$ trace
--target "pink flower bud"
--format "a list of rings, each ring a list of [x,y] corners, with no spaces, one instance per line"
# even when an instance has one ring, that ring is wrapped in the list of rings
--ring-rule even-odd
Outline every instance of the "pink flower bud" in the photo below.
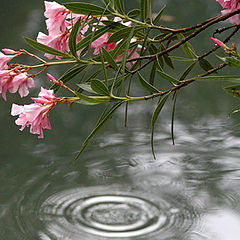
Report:
[[[233,50],[227,46],[221,41],[218,39],[211,37],[211,40],[217,45],[221,47],[230,51]]]
[[[11,49],[5,48],[1,50],[6,54],[17,54],[20,53],[16,51]]]

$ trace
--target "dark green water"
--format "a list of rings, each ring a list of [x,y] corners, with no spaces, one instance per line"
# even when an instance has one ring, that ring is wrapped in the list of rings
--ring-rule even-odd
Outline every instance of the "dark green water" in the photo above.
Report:
[[[39,140],[26,129],[21,133],[14,122],[15,118],[10,115],[11,103],[25,103],[15,95],[8,95],[8,101],[0,100],[0,130],[1,134],[0,145],[0,240],[32,240],[81,240],[126,239],[149,240],[238,240],[240,235],[240,139],[239,128],[229,128],[240,120],[238,116],[233,119],[226,118],[226,112],[237,103],[237,99],[232,99],[221,90],[222,83],[197,83],[181,92],[178,99],[175,126],[176,145],[172,146],[170,132],[170,107],[165,109],[157,127],[155,138],[156,161],[152,156],[150,146],[150,121],[154,102],[135,103],[130,106],[129,113],[128,128],[124,127],[124,109],[120,110],[101,134],[95,138],[75,165],[70,164],[82,142],[93,127],[100,110],[95,107],[75,106],[69,110],[67,106],[58,106],[51,114],[50,119],[53,129],[45,132],[45,139]],[[0,46],[17,49],[27,47],[22,39],[22,34],[33,38],[44,29],[43,1],[10,0],[1,2],[0,15],[0,27],[1,33]],[[167,14],[176,17],[171,26],[187,26],[191,23],[195,24],[208,17],[214,16],[219,9],[214,0],[169,0]],[[212,43],[209,41],[210,33],[202,34],[197,44],[198,49],[210,47]],[[166,1],[156,1],[155,9],[159,9]],[[50,85],[43,76],[41,82],[46,87]],[[62,69],[54,69],[52,73],[61,75]],[[134,7],[139,1],[131,1],[128,6]],[[39,90],[34,90],[32,94],[36,95]],[[180,65],[177,71],[181,71]]]

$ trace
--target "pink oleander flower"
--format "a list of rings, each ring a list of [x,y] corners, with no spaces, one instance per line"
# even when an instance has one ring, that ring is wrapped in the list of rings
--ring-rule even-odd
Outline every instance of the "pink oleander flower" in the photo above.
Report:
[[[58,50],[62,52],[69,51],[68,43],[71,30],[73,25],[77,22],[80,17],[82,23],[86,19],[86,15],[75,14],[63,6],[55,2],[51,2],[45,1],[45,9],[46,9],[44,14],[47,19],[46,23],[48,31],[48,35],[41,32],[39,32],[37,39],[38,42]],[[77,42],[83,39],[83,35],[88,29],[88,25],[85,25],[81,31],[81,32],[77,38]],[[51,59],[56,56],[49,54],[45,54],[45,57]],[[63,57],[57,56],[56,59],[60,59]]]
[[[55,97],[54,92],[53,90],[47,90],[41,87],[41,91],[38,98],[33,98],[31,99],[35,102],[33,104],[27,105],[22,106],[15,104],[12,105],[11,115],[14,116],[19,115],[19,118],[14,122],[18,125],[21,126],[20,130],[23,131],[25,127],[30,126],[30,133],[39,135],[38,136],[38,138],[42,138],[44,137],[43,133],[43,129],[51,129],[51,126],[48,118],[50,110],[58,103],[59,103],[60,99]]]
[[[7,67],[7,63],[17,56],[18,56],[18,54],[10,55],[5,55],[4,53],[0,52],[0,70],[6,69]]]
[[[18,56],[24,54],[23,52],[17,52],[13,50],[9,49],[2,49],[3,52],[10,55],[6,55],[0,52],[0,93],[1,93],[4,100],[6,101],[6,95],[7,91],[14,93],[18,91],[20,96],[23,97],[27,96],[29,92],[28,88],[33,88],[34,86],[34,82],[32,77],[25,72],[21,70],[16,67],[11,69],[11,64],[9,67],[7,64],[9,61]]]
[[[103,48],[104,48],[108,51],[114,50],[118,43],[117,42],[113,42],[109,43],[108,41],[112,33],[107,32],[93,42],[91,46],[95,49],[93,53],[94,55],[98,55],[100,53],[100,49]],[[119,22],[124,25],[129,26],[131,25],[131,22],[129,22],[123,23],[122,19],[118,17],[115,17],[113,21],[118,22]],[[101,20],[102,21],[106,21],[109,19],[106,17],[102,17]],[[101,22],[100,21],[99,25],[103,25],[103,23]],[[95,29],[96,28],[91,29],[94,31]]]
[[[226,14],[234,11],[240,8],[240,0],[215,0],[220,3],[223,8],[224,8],[226,9],[221,11],[222,14]],[[228,20],[232,23],[240,23],[240,14],[237,14],[232,17]]]
[[[0,72],[0,92],[5,101],[6,101],[6,94],[7,90],[12,93],[14,93],[18,91],[20,96],[23,97],[27,96],[29,93],[29,92],[28,88],[32,88],[35,87],[33,78],[30,77],[26,72],[18,74],[8,70],[3,70],[1,71]]]

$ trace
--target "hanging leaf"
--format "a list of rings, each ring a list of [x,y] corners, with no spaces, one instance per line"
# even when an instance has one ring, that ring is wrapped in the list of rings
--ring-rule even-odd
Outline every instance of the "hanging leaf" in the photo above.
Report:
[[[161,98],[161,99],[158,103],[156,108],[152,116],[151,123],[152,132],[151,137],[151,143],[152,153],[155,159],[156,157],[155,158],[154,145],[154,134],[155,124],[158,117],[161,111],[167,100],[170,93],[167,94]]]
[[[203,70],[208,71],[214,68],[209,61],[203,58],[203,59],[200,60],[199,63],[200,66]]]
[[[125,38],[128,37],[133,27],[125,27],[119,30],[120,31],[115,32],[109,37],[108,42],[108,43],[117,42],[120,40]],[[138,26],[133,28],[135,28],[133,35],[134,36],[138,37],[139,38],[143,38],[144,36],[138,32],[146,27],[143,26]]]
[[[226,57],[225,59],[225,63],[229,65],[231,67],[233,67],[240,68],[240,60],[237,58],[233,56],[229,57]]]
[[[168,81],[173,84],[178,84],[181,82],[175,78],[174,78],[171,76],[159,70],[157,70],[157,71],[161,78],[163,78],[163,79]]]
[[[156,16],[153,21],[153,24],[156,25],[159,21],[160,20],[163,13],[166,7],[166,6],[165,4],[161,10],[160,10]]]
[[[25,41],[31,46],[36,49],[42,52],[56,56],[61,56],[65,57],[67,56],[68,58],[68,55],[55,49],[48,46],[40,43],[34,40],[27,37],[24,37]]]
[[[110,94],[110,92],[106,85],[101,81],[96,79],[92,79],[94,80],[91,80],[91,88],[97,93],[104,96],[109,96]]]
[[[192,47],[189,42],[184,42],[186,43],[182,44],[182,49],[185,55],[188,57],[193,59],[194,57],[194,51]],[[185,38],[185,37],[182,33],[178,33],[180,34],[177,34],[178,39],[181,40]]]
[[[221,80],[222,81],[227,81],[235,83],[240,83],[240,76],[207,76],[203,77],[197,77],[193,79],[200,80],[204,80],[217,81]]]
[[[78,92],[76,92],[76,95],[81,99],[79,100],[85,101],[89,103],[102,103],[108,101],[109,101],[110,98],[101,98],[93,96],[88,96]]]
[[[93,130],[83,143],[81,148],[79,152],[76,156],[74,161],[76,161],[79,157],[83,151],[86,147],[88,143],[94,136],[103,126],[112,116],[115,111],[121,106],[124,101],[117,103],[107,112],[104,112],[98,121]]]
[[[124,0],[114,0],[115,4],[116,4],[117,8],[121,13],[125,13],[124,8]]]
[[[176,103],[178,91],[177,89],[174,93],[173,100],[173,107],[172,111],[171,126],[171,136],[173,145],[175,145],[174,130],[174,125],[175,115]]]
[[[87,67],[87,65],[77,65],[79,66],[75,66],[69,69],[59,78],[58,77],[58,81],[62,81],[63,83],[67,83],[69,81],[74,77],[77,75]],[[56,84],[54,84],[50,87],[55,91],[55,93],[59,90],[60,86]]]
[[[196,64],[198,62],[194,62],[188,66],[184,71],[179,78],[180,81],[184,80],[187,76],[192,70]]]
[[[155,93],[160,92],[158,89],[145,80],[144,77],[139,73],[141,72],[137,72],[139,77],[140,82],[143,87],[151,93]]]
[[[230,110],[229,113],[226,115],[229,117],[233,114],[239,112],[240,110],[240,105],[235,106],[232,110],[231,108],[231,112]]]
[[[79,28],[81,23],[81,16],[76,23],[74,25],[70,34],[69,39],[69,49],[71,53],[74,57],[77,57],[76,50],[76,40],[78,33]]]
[[[90,84],[83,83],[81,84],[76,84],[79,88],[87,92],[96,94],[96,92],[92,89]]]
[[[105,60],[109,63],[110,66],[117,71],[119,68],[118,66],[113,58],[113,57],[110,52],[109,53],[106,49],[102,48],[102,52]]]
[[[127,16],[134,19],[137,18],[140,14],[140,10],[138,9],[134,9],[132,10],[127,13]]]
[[[169,56],[172,60],[181,61],[195,61],[198,59],[192,59],[186,58],[175,56]]]
[[[147,19],[148,13],[148,9],[147,0],[140,0],[140,6],[141,20],[143,22],[145,22],[146,17]]]
[[[86,15],[97,16],[106,16],[111,15],[111,12],[108,10],[96,5],[88,3],[82,2],[69,2],[71,3],[67,3],[63,4],[64,6],[72,12],[78,14]]]
[[[239,99],[240,95],[240,85],[233,85],[231,86],[223,87],[224,90],[229,94],[235,97],[238,97]]]

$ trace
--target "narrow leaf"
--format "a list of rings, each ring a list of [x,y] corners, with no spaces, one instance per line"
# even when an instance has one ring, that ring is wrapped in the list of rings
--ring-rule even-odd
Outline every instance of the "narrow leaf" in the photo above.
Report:
[[[148,13],[147,2],[147,0],[140,0],[140,9],[141,17],[141,21],[144,22],[147,17]]]
[[[165,10],[166,6],[165,4],[161,10],[160,10],[156,16],[153,21],[153,24],[156,25],[159,21],[162,15],[164,10]]]
[[[186,56],[190,58],[194,58],[193,49],[189,42],[184,42],[186,43],[182,44],[182,49]],[[180,34],[177,34],[178,39],[181,40],[185,38],[185,37],[182,33],[178,33]]]
[[[32,39],[25,37],[24,36],[25,41],[31,46],[36,49],[42,52],[57,56],[67,56],[68,58],[68,55],[55,49],[48,46],[40,43]]]
[[[192,70],[196,64],[198,62],[194,62],[188,66],[180,76],[179,79],[180,81],[184,80],[187,76]]]
[[[94,80],[91,80],[91,88],[97,93],[104,96],[109,96],[110,94],[110,92],[106,85],[101,81],[96,79],[92,79]]]
[[[177,89],[174,93],[173,100],[173,107],[172,111],[171,126],[171,133],[172,141],[173,145],[175,145],[174,130],[174,125],[175,115],[176,103],[178,91]]]
[[[235,106],[232,110],[231,108],[231,111],[228,112],[227,116],[229,117],[233,114],[239,112],[240,109],[240,105]]]
[[[172,60],[181,61],[194,61],[197,59],[192,59],[186,58],[175,56],[169,56]]]
[[[100,99],[96,97],[92,96],[88,96],[78,92],[76,92],[76,95],[81,99],[79,100],[85,101],[89,103],[102,103],[110,99]]]
[[[193,79],[200,80],[208,80],[213,81],[211,80],[217,81],[221,80],[222,81],[227,81],[231,82],[240,83],[240,76],[207,76],[203,77],[197,77]]]
[[[124,0],[114,0],[114,1],[116,5],[118,10],[122,13],[124,13]]]
[[[140,10],[138,9],[134,9],[132,10],[127,13],[128,17],[135,19],[136,18],[140,15]]]
[[[141,72],[137,72],[138,74],[141,85],[147,90],[152,93],[152,92],[155,93],[159,92],[160,91],[144,79],[144,77],[139,73]]]
[[[181,82],[175,78],[174,78],[171,76],[163,72],[158,70],[159,71],[157,71],[161,78],[163,78],[163,79],[168,81],[173,84],[178,84]]]
[[[63,4],[65,7],[74,13],[79,14],[95,16],[104,16],[111,15],[111,13],[110,11],[103,8],[99,6],[93,4],[82,2],[69,2],[71,3],[67,3]]]
[[[83,83],[81,84],[76,84],[79,88],[90,93],[92,93],[96,94],[96,92],[92,89],[90,84]]]
[[[167,100],[170,93],[169,93],[162,97],[162,98],[158,103],[158,104],[152,116],[151,125],[152,129],[151,140],[152,153],[155,159],[156,157],[155,158],[154,147],[154,135],[155,123],[161,111]]]
[[[235,67],[240,68],[240,60],[235,57],[231,56],[233,57],[226,57],[225,59],[225,63],[229,65],[231,67]]]
[[[199,62],[200,67],[204,70],[207,71],[208,71],[214,68],[209,61],[205,59],[201,59]]]
[[[58,81],[61,81],[65,83],[69,81],[74,77],[77,75],[87,67],[87,65],[77,65],[79,66],[75,66],[69,69],[59,78],[58,77]],[[51,87],[55,92],[56,93],[60,87],[59,85],[53,84]]]
[[[108,120],[112,117],[113,113],[121,106],[123,102],[118,102],[120,103],[115,104],[108,112],[103,114],[100,118],[95,127],[88,137],[87,137],[83,143],[81,148],[79,152],[75,158],[75,162],[77,160],[83,151],[86,147],[88,143],[93,137],[103,126],[107,121]]]
[[[109,64],[113,69],[118,70],[119,68],[110,52],[109,53],[106,49],[102,48],[102,51],[104,58]]]
[[[69,39],[69,49],[72,55],[76,57],[77,57],[76,50],[76,40],[78,32],[81,22],[81,16],[76,23],[74,25],[70,34]]]

